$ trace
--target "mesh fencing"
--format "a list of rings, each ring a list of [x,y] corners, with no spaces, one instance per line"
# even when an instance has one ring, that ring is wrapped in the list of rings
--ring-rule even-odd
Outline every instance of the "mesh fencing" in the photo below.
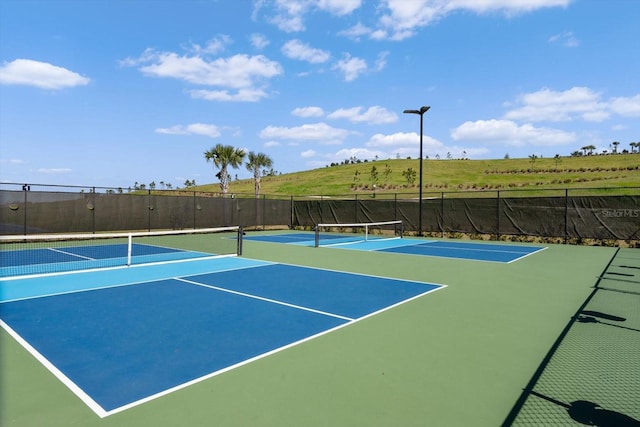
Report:
[[[186,193],[152,191],[146,194],[140,193],[122,194],[87,192],[0,190],[0,234],[75,233],[87,233],[144,230],[170,230],[193,229],[242,225],[250,227],[291,226],[291,199],[280,199],[264,197],[254,198],[222,197],[217,193],[196,192]]]
[[[319,223],[357,223],[402,220],[408,233],[416,232],[421,224],[423,233],[467,233],[471,234],[531,236],[571,239],[601,239],[640,240],[640,188],[623,189],[627,194],[619,194],[603,188],[604,195],[592,195],[585,190],[559,190],[537,191],[535,197],[513,190],[467,193],[425,193],[422,202],[422,218],[419,222],[420,203],[417,194],[351,195],[344,197],[284,197],[223,196],[219,193],[176,191],[148,191],[128,193],[98,192],[65,187],[64,191],[42,191],[0,189],[0,234],[15,234],[93,232],[203,228],[237,225],[260,228],[275,226],[312,228]]]
[[[536,197],[514,197],[508,193],[508,198],[501,192],[494,197],[448,197],[443,193],[440,198],[423,199],[423,231],[433,233],[458,233],[552,237],[570,239],[599,239],[638,240],[640,236],[640,196],[631,195],[617,196],[597,196],[575,195]],[[369,222],[382,221],[394,219],[403,220],[407,231],[416,231],[418,227],[419,204],[417,199],[374,200],[357,198],[352,200],[310,199],[294,200],[292,223],[297,226],[313,227],[316,223]]]

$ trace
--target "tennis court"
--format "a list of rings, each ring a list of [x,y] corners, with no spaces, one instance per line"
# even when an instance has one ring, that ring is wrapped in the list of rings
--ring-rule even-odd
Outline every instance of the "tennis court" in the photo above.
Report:
[[[211,257],[238,254],[238,227],[219,227],[206,229],[127,233],[33,235],[26,239],[19,236],[0,236],[2,247],[0,251],[0,277],[7,277],[31,274],[40,274],[134,265],[158,262],[169,262],[202,257]],[[185,245],[193,247],[195,243],[201,250],[185,249]]]
[[[640,255],[637,249],[471,242],[441,239],[372,239],[358,243],[315,248],[314,233],[272,231],[244,235],[242,256],[237,256],[237,240],[232,233],[210,245],[211,236],[181,236],[178,244],[144,242],[158,252],[145,262],[133,262],[116,247],[117,256],[90,254],[92,266],[83,271],[58,259],[49,263],[58,267],[36,269],[30,257],[3,256],[27,260],[26,271],[0,278],[0,424],[4,426],[128,426],[223,425],[231,426],[420,425],[534,426],[545,420],[549,425],[577,423],[576,411],[590,402],[612,414],[640,420],[640,371],[636,360],[640,347]],[[406,252],[433,248],[436,254]],[[102,259],[118,258],[117,266],[104,263]],[[477,262],[486,251],[491,262]],[[457,256],[471,250],[475,255]]]
[[[546,249],[542,246],[530,245],[505,245],[493,243],[486,243],[404,238],[388,238],[381,236],[370,236],[365,242],[363,235],[348,235],[337,233],[324,233],[317,236],[313,233],[297,233],[291,233],[260,235],[249,235],[244,238],[247,240],[308,246],[316,246],[318,236],[322,247],[369,251],[375,251],[436,257],[481,261],[510,263]]]

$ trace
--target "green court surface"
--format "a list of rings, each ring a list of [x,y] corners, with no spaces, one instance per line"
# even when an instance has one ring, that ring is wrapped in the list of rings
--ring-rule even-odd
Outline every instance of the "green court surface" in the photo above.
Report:
[[[589,415],[586,401],[599,405],[602,410],[595,415],[640,419],[640,282],[640,250],[634,249],[556,245],[508,264],[402,254],[305,247],[247,240],[244,244],[244,258],[446,285],[446,288],[174,392],[101,419],[10,336],[4,329],[0,330],[0,425],[5,426],[350,426],[424,426],[581,425],[577,418]]]

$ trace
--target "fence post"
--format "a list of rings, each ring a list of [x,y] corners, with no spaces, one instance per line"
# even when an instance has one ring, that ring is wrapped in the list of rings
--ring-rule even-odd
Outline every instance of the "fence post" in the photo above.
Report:
[[[565,208],[564,229],[564,244],[567,244],[568,240],[568,206],[569,202],[568,195],[568,188],[565,188]]]
[[[95,234],[96,232],[96,220],[95,216],[96,204],[95,205],[96,197],[96,188],[92,186],[91,193],[91,198],[90,202],[93,208],[91,209],[90,210],[92,217],[92,233]]]
[[[28,196],[27,196],[29,189],[30,191],[30,186],[26,184],[24,184],[22,188],[24,193],[24,206],[23,223],[24,221],[23,228],[23,234],[25,235],[29,234],[27,232],[28,228],[27,223],[27,208]]]
[[[397,193],[394,193],[394,220],[398,220],[398,206],[397,197]]]
[[[501,214],[500,203],[501,199],[500,198],[500,190],[497,190],[497,200],[496,207],[497,205],[496,211],[496,215],[497,215],[496,219],[497,231],[497,240],[500,240],[501,233],[500,232],[500,212]]]
[[[148,193],[147,206],[148,226],[148,231],[151,231],[151,214],[152,208],[151,201],[152,203],[151,196],[151,191],[149,188]]]
[[[266,195],[263,194],[262,199],[262,230],[264,231],[266,228],[266,210],[267,204],[266,199]]]
[[[353,221],[354,223],[358,223],[358,213],[359,209],[358,196],[359,195],[355,194],[354,203],[354,219]],[[341,222],[336,220],[331,222]]]
[[[289,227],[292,228],[293,228],[294,224],[294,197],[292,194],[290,197],[290,210]]]
[[[441,232],[441,237],[444,238],[445,236],[445,229],[444,224],[445,220],[444,213],[444,192],[441,192],[441,222],[440,226]]]

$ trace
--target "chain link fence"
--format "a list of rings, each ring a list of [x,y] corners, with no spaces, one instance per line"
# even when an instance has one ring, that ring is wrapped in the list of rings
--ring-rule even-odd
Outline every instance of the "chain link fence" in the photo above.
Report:
[[[354,194],[343,196],[289,197],[259,196],[176,190],[150,190],[127,192],[107,188],[33,185],[3,183],[0,192],[0,234],[66,233],[199,228],[238,225],[260,229],[271,227],[301,227],[312,228],[318,223],[353,223],[403,220],[405,232],[418,232],[420,201],[417,194],[405,193]],[[422,231],[431,234],[449,235],[458,233],[496,236],[530,236],[572,240],[591,239],[640,241],[640,188],[575,189],[537,190],[533,193],[521,190],[425,193],[422,200]]]

